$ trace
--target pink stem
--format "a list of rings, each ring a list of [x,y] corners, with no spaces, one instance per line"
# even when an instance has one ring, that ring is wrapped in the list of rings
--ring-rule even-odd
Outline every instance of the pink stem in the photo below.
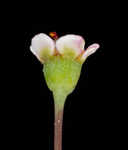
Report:
[[[59,110],[56,108],[55,109],[55,114],[54,129],[54,150],[62,150],[62,131],[63,117],[63,109]]]

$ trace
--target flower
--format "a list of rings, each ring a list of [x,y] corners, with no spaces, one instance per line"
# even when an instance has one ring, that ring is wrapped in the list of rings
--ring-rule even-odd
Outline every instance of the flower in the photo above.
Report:
[[[55,58],[58,54],[59,55],[65,58],[70,58],[82,63],[86,60],[86,58],[92,54],[99,48],[99,44],[95,44],[97,43],[91,45],[85,50],[84,51],[85,41],[81,36],[72,34],[67,35],[63,36],[58,39],[57,40],[57,36],[54,31],[53,34],[51,31],[50,35],[54,37],[55,37],[56,41],[52,39],[47,35],[43,33],[41,33],[33,37],[32,40],[31,44],[30,49],[35,56],[42,62],[40,63],[45,63],[49,58],[54,56]]]
[[[66,98],[75,88],[80,76],[82,65],[86,59],[86,58],[92,54],[99,48],[99,44],[93,44],[90,46],[85,50],[84,51],[85,41],[81,36],[71,34],[63,36],[59,38],[58,37],[56,33],[57,32],[51,32],[50,35],[53,39],[50,38],[50,37],[43,33],[41,33],[33,37],[32,40],[31,44],[30,49],[35,56],[40,60],[40,62],[44,64],[43,71],[46,82],[48,87],[53,93],[55,109],[55,118],[54,125],[55,123],[54,130],[54,149],[61,150],[62,144],[62,122],[64,105]]]
[[[53,93],[54,99],[56,102],[59,108],[62,108],[66,98],[75,88],[76,85],[79,79],[82,66],[87,57],[94,53],[99,47],[99,44],[93,44],[90,46],[85,50],[84,51],[85,41],[81,36],[72,34],[66,35],[59,38],[58,37],[56,33],[54,32],[55,33],[50,33],[50,34],[52,38],[51,38],[47,35],[43,33],[41,33],[33,37],[32,40],[31,44],[30,49],[35,56],[40,60],[40,62],[44,64],[43,71],[46,82],[48,87]]]

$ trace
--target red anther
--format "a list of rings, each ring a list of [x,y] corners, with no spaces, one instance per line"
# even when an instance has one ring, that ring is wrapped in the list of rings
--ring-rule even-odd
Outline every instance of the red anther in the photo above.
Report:
[[[55,40],[59,39],[58,38],[58,36],[56,32],[50,32],[49,35]]]

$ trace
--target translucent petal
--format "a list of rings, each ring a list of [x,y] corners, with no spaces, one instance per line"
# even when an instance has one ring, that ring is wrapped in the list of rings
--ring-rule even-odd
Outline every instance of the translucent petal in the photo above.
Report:
[[[71,54],[75,56],[76,57],[83,51],[85,43],[84,39],[80,36],[71,34],[72,35],[68,34],[70,35],[63,36],[56,41],[56,47],[57,51],[61,54],[66,54],[64,55],[68,54]]]
[[[96,43],[91,45],[85,50],[86,51],[82,54],[81,59],[83,62],[87,57],[96,52],[96,50],[100,47],[99,44]]]
[[[37,35],[32,38],[30,49],[35,56],[36,54],[36,56],[42,63],[45,59],[46,58],[51,55],[53,55],[55,48],[55,44],[54,42],[50,37],[43,33],[41,33]]]

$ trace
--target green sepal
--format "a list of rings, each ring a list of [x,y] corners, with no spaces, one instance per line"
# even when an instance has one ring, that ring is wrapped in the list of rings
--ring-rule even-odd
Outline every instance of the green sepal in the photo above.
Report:
[[[53,93],[55,101],[57,101],[58,104],[61,105],[61,103],[64,103],[64,99],[73,91],[77,83],[80,76],[80,75],[82,64],[73,59],[67,58],[63,58],[63,57],[59,55],[60,56],[54,56],[44,63],[44,65],[43,70],[45,79],[48,87]]]

